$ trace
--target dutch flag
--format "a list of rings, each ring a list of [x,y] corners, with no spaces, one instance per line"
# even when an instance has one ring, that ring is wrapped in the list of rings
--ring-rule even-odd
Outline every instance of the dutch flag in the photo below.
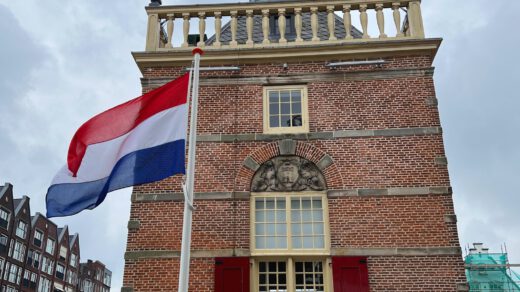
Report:
[[[108,110],[94,117],[81,126],[75,134],[70,144],[66,165],[55,176],[48,190],[46,198],[47,217],[69,216],[86,209],[93,209],[101,203],[109,192],[126,187],[160,180],[176,174],[185,173],[185,145],[187,129],[187,117],[188,111],[187,98],[189,73],[142,96]]]

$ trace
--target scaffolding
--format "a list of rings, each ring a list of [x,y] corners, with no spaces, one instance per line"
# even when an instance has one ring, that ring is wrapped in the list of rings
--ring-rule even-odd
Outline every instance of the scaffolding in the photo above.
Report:
[[[476,243],[473,248],[469,250],[469,254],[465,258],[466,275],[468,282],[470,292],[493,292],[497,291],[512,292],[520,292],[520,275],[510,268],[520,266],[520,265],[514,265],[509,263],[508,259],[507,252],[497,253],[489,253],[487,248],[483,248],[482,243]]]

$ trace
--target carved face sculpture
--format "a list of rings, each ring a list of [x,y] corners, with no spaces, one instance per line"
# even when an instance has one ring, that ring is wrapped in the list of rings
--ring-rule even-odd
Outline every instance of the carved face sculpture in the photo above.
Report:
[[[284,189],[289,190],[298,182],[299,176],[299,163],[298,159],[294,158],[283,159],[278,169],[277,174],[277,178],[280,186]]]

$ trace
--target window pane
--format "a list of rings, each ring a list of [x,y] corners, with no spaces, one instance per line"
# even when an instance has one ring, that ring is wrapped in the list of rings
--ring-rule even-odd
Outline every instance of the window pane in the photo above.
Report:
[[[313,210],[315,211],[312,211],[313,216],[312,214],[313,220],[315,222],[319,222],[323,221],[323,211],[319,211]]]
[[[301,212],[302,218],[302,222],[312,222],[312,211],[303,211]]]
[[[293,103],[292,106],[292,114],[300,114],[302,112],[301,103]]]
[[[318,236],[314,238],[314,248],[324,248],[324,237],[322,236]]]
[[[292,222],[299,222],[301,221],[300,212],[301,211],[297,211],[293,210],[291,214],[291,218]]]
[[[274,235],[275,233],[275,224],[266,224],[266,229],[267,235]]]
[[[324,234],[324,228],[323,223],[314,223],[313,230],[315,235],[319,235]]]
[[[322,203],[321,199],[317,198],[319,199],[314,198],[312,202],[313,208],[316,209],[321,209],[322,207]]]
[[[277,248],[276,247],[276,238],[274,237],[266,237],[266,248],[271,249]]]
[[[302,209],[311,209],[311,200],[306,198],[304,199],[302,199]]]
[[[302,248],[313,248],[313,237],[308,236],[304,236],[306,237],[303,237],[303,244]]]
[[[290,92],[288,91],[280,91],[280,102],[290,102]]]
[[[291,231],[292,235],[301,235],[301,224],[294,224],[294,222],[291,226]]]
[[[292,247],[295,248],[302,248],[302,238],[298,236],[293,236],[292,239]]]
[[[285,211],[276,211],[276,219],[278,223],[285,223],[286,219],[286,216]]]
[[[291,92],[292,98],[292,102],[301,102],[301,91],[299,90],[294,90],[292,91]]]
[[[269,91],[269,102],[272,103],[278,103],[279,101],[279,92],[277,91]]]
[[[304,236],[305,235],[311,235],[313,234],[312,229],[312,224],[308,223],[307,224],[303,224],[302,227]]]
[[[256,210],[259,210],[264,209],[264,200],[262,199],[256,199],[255,202],[255,206]]]
[[[297,127],[303,126],[302,125],[302,119],[301,115],[293,115],[292,118],[292,126]]]
[[[291,199],[291,209],[295,210],[299,210],[300,208],[300,200],[298,198],[296,198]]]
[[[287,233],[287,229],[286,224],[278,224],[276,228],[276,234],[279,235],[286,235]]]
[[[284,262],[278,262],[278,271],[281,272],[285,272],[286,270],[286,263]]]
[[[280,116],[280,126],[283,127],[290,127],[291,125],[291,116],[289,115],[284,115]]]
[[[265,235],[266,230],[265,225],[266,224],[261,223],[257,223],[256,226],[256,235]]]
[[[255,215],[256,222],[265,222],[265,212],[263,211],[256,211],[256,217]]]
[[[274,209],[274,199],[272,198],[268,198],[270,199],[266,199],[266,207],[264,208],[269,209]]]
[[[285,237],[278,237],[277,242],[277,248],[282,249],[286,249],[287,247],[287,238]]]
[[[275,216],[274,211],[267,211],[265,212],[266,214],[266,222],[273,223],[275,222]]]
[[[274,115],[279,114],[279,104],[277,103],[273,103],[269,105],[269,114]]]
[[[255,242],[256,248],[261,249],[265,249],[266,247],[264,237],[261,237],[257,236]]]
[[[278,198],[277,201],[277,209],[281,209],[285,210],[286,206],[285,208],[285,199],[283,198]]]
[[[291,107],[290,105],[292,104],[288,103],[281,103],[281,114],[283,115],[287,115],[291,114],[290,107]]]
[[[279,120],[279,116],[277,115],[273,116],[270,116],[269,122],[269,126],[272,127],[280,127]]]
[[[260,272],[265,272],[266,270],[266,263],[264,262],[260,262],[259,265]]]

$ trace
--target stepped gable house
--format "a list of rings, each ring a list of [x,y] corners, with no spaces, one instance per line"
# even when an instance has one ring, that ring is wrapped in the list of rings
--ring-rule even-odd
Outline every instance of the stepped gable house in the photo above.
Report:
[[[420,0],[302,0],[172,6],[162,6],[155,0],[147,7],[148,25],[145,51],[132,53],[142,74],[141,84],[146,92],[182,75],[191,64],[193,47],[203,48],[199,114],[190,285],[190,291],[232,292],[237,291],[414,291],[466,291],[466,284],[433,78],[433,62],[442,39],[425,37]],[[138,186],[133,191],[124,277],[123,291],[177,291],[183,209],[180,175],[159,182]]]

